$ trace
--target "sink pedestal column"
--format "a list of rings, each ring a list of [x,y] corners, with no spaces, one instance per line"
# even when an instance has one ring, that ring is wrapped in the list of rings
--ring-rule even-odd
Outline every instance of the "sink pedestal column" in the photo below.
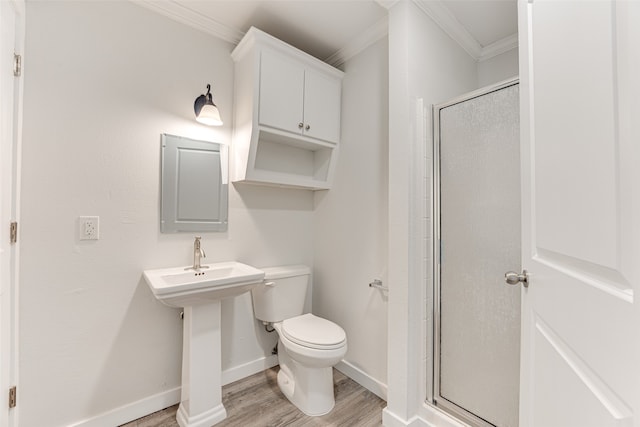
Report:
[[[220,350],[221,340],[221,305],[220,300],[213,300],[209,303],[184,308],[184,322],[181,401],[176,418],[180,427],[210,427],[226,418],[226,411],[222,403],[221,378],[221,354]]]

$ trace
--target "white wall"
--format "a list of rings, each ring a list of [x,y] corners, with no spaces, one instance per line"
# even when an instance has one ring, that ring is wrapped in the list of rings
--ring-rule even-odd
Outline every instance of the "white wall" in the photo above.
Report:
[[[225,142],[230,142],[233,76],[231,45],[126,2],[28,2],[21,239],[20,352],[20,427],[69,425],[86,419],[100,422],[100,414],[112,410],[112,420],[125,413],[118,408],[158,394],[171,401],[180,382],[182,324],[177,311],[157,303],[140,277],[143,269],[190,264],[193,235],[161,235],[158,227],[160,132]],[[425,152],[416,153],[415,99],[422,98],[427,106],[476,88],[482,72],[488,82],[510,68],[476,64],[410,1],[398,3],[390,12],[389,52],[383,39],[346,63],[343,100],[343,138],[333,190],[319,193],[243,185],[230,187],[229,232],[203,234],[206,262],[236,259],[259,267],[300,262],[314,267],[314,311],[342,325],[348,333],[349,349],[344,367],[383,394],[388,377],[389,417],[402,417],[415,411],[421,387],[416,366],[424,362],[424,286],[415,277],[427,277],[427,253],[417,253],[413,231],[428,229],[428,218],[409,214],[426,211],[428,200],[420,198],[429,181],[413,182],[413,175],[426,176],[416,163],[425,165]],[[267,363],[276,336],[266,334],[253,318],[249,294],[223,302],[222,364],[227,382]],[[206,128],[193,121],[192,103],[209,82],[226,124],[221,128]],[[101,241],[78,241],[77,216],[100,215]],[[393,290],[389,300],[366,285],[377,276]],[[387,55],[390,59],[389,136],[387,143]]]
[[[387,282],[387,226],[388,98],[388,43],[386,37],[345,63],[342,99],[342,134],[337,166],[331,191],[317,192],[315,196],[314,233],[315,262],[314,277],[313,309],[315,313],[338,323],[347,332],[348,352],[342,364],[337,367],[378,394],[386,397],[387,365],[387,296],[380,291],[367,286],[375,277]]]
[[[477,88],[477,64],[424,13],[411,1],[399,1],[389,11],[389,90],[389,238],[388,277],[389,287],[388,402],[383,418],[385,425],[405,425],[418,414],[426,395],[425,370],[427,363],[426,338],[431,326],[430,314],[424,309],[431,304],[425,283],[431,276],[431,247],[430,216],[431,152],[430,129],[423,128],[431,120],[421,121],[418,109],[420,98],[425,108]]]
[[[106,426],[126,421],[117,408],[157,395],[174,400],[180,383],[182,324],[177,310],[163,306],[154,299],[140,275],[144,269],[191,264],[193,234],[163,235],[158,231],[160,136],[163,132],[229,143],[232,117],[233,65],[229,55],[233,46],[127,2],[27,2],[27,35],[24,68],[25,90],[22,201],[19,325],[19,423],[20,427],[62,426],[88,419]],[[313,196],[310,192],[259,187],[230,187],[229,232],[203,234],[207,263],[233,259],[260,267],[288,263],[313,263]],[[275,342],[274,334],[267,336],[253,319],[249,294],[223,303],[222,363],[228,379],[248,362],[259,367]],[[221,128],[204,127],[193,121],[193,100],[204,91],[210,82],[225,125]],[[78,241],[77,220],[78,215],[100,215],[100,241]],[[111,410],[109,422],[95,416]],[[161,405],[163,400],[152,400],[151,405]]]
[[[519,72],[518,63],[518,49],[515,48],[501,54],[477,63],[478,87],[483,87],[518,76]]]

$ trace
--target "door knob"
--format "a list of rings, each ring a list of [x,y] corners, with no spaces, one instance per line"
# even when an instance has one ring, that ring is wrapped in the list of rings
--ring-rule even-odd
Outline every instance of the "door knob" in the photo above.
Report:
[[[528,287],[528,274],[527,270],[523,270],[520,274],[516,272],[510,271],[505,274],[505,282],[510,285],[515,285],[519,283],[522,283],[524,287]]]
[[[310,130],[310,125],[307,124],[305,127],[305,130],[308,130],[306,131]]]
[[[302,129],[304,125],[302,122],[299,122],[298,124],[298,128]]]

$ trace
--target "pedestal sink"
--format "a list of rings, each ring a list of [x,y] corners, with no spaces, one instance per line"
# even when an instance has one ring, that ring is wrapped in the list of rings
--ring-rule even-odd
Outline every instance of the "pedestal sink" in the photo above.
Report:
[[[236,262],[224,262],[204,265],[196,270],[183,267],[143,271],[143,276],[157,299],[168,306],[184,308],[184,323],[181,400],[177,415],[178,424],[182,427],[210,427],[226,418],[226,411],[222,403],[221,387],[220,318],[220,299],[235,296],[248,291],[263,281],[264,272],[248,265]]]

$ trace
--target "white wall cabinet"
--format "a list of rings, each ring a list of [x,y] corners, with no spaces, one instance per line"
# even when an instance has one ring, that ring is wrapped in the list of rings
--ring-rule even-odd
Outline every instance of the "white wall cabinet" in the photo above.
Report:
[[[316,71],[311,68],[307,68],[298,60],[271,50],[266,49],[261,52],[260,68],[259,123],[263,126],[267,126],[334,143],[339,142],[340,132],[340,114],[341,80]]]
[[[235,64],[235,121],[233,141],[233,181],[313,189],[329,189],[337,156],[340,130],[342,72],[311,56],[255,28],[251,28],[232,53]]]

